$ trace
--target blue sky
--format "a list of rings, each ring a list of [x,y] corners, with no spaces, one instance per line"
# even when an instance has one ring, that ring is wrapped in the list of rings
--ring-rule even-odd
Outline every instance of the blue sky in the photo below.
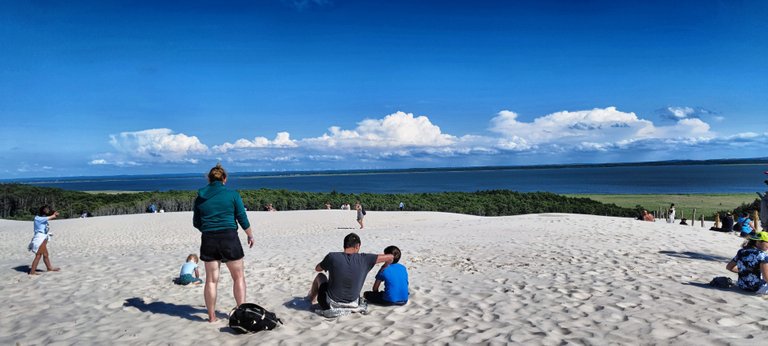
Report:
[[[203,172],[219,161],[232,171],[356,169],[653,161],[660,160],[765,157],[768,140],[768,1],[298,1],[254,1],[8,1],[0,6],[0,158],[6,178],[94,175]]]

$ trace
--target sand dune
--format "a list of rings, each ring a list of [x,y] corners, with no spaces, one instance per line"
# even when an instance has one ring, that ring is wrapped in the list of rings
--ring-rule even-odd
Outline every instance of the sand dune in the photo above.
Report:
[[[713,276],[729,276],[724,267],[741,243],[739,238],[694,227],[586,215],[550,214],[487,218],[455,214],[420,212],[369,212],[366,230],[357,231],[354,211],[320,210],[270,213],[248,212],[256,231],[257,246],[245,252],[248,299],[277,313],[286,324],[274,331],[248,335],[234,335],[226,325],[226,314],[234,305],[230,279],[225,268],[219,292],[220,323],[207,324],[201,287],[176,286],[171,282],[187,254],[198,252],[199,234],[191,225],[191,213],[148,214],[51,221],[54,238],[50,245],[53,263],[63,271],[30,277],[23,272],[33,258],[25,248],[32,234],[32,222],[0,220],[0,302],[4,308],[0,318],[0,344],[101,344],[110,341],[120,344],[242,344],[249,341],[268,344],[447,344],[509,343],[518,344],[754,344],[768,336],[767,300],[748,294],[706,287]],[[403,251],[402,262],[410,271],[411,301],[404,307],[371,307],[368,315],[353,314],[330,320],[311,312],[304,298],[314,275],[314,267],[328,251],[341,251],[343,236],[352,231],[361,234],[363,252],[378,252],[388,245],[398,245]],[[373,273],[368,276],[367,289],[373,284]]]

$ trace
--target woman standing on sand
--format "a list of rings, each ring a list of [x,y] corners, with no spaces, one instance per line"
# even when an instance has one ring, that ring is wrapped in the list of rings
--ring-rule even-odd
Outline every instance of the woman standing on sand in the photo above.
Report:
[[[241,197],[237,192],[224,187],[227,181],[227,175],[222,165],[218,164],[209,171],[208,178],[209,184],[198,191],[198,195],[194,203],[193,214],[193,226],[201,231],[200,259],[205,262],[205,276],[204,297],[210,322],[216,322],[215,308],[220,265],[223,261],[229,270],[233,280],[233,292],[237,306],[245,302],[246,294],[246,287],[243,262],[244,252],[237,233],[239,223],[247,235],[247,243],[251,249],[255,243],[252,232]]]
[[[49,220],[55,219],[60,214],[47,205],[45,205],[39,208],[38,215],[35,216],[34,221],[34,232],[33,237],[28,246],[28,250],[36,254],[30,267],[29,275],[37,275],[37,267],[42,256],[47,271],[59,271],[60,269],[52,266],[47,248],[47,244],[52,235],[49,226]]]
[[[675,205],[676,204],[672,203],[669,209],[669,213],[667,222],[670,223],[674,223],[675,219],[675,215],[676,213],[675,209]]]
[[[364,229],[364,217],[366,213],[358,200],[357,202],[356,200],[355,209],[357,213],[357,221],[360,225],[360,229]]]

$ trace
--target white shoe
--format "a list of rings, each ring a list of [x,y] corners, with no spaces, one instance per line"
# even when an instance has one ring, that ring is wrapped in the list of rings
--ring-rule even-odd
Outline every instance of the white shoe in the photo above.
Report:
[[[768,284],[765,284],[761,286],[756,293],[758,295],[767,295],[768,293]]]

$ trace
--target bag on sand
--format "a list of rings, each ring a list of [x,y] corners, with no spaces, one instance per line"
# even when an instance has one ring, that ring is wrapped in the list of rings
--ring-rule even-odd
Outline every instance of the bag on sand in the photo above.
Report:
[[[253,333],[265,330],[273,330],[278,324],[283,324],[283,322],[273,313],[253,303],[243,303],[231,311],[229,319],[229,327],[239,333]]]
[[[734,286],[734,284],[731,278],[727,277],[724,277],[720,276],[722,277],[717,277],[713,278],[709,285],[716,288],[729,288]]]

